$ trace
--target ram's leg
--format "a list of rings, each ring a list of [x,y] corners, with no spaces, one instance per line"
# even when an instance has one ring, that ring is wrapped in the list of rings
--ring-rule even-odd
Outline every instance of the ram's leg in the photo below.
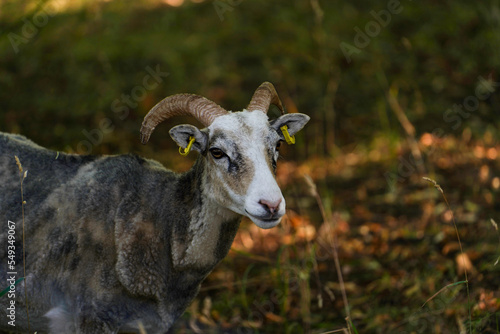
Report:
[[[176,294],[174,300],[169,299],[167,294],[167,297],[158,302],[158,310],[163,322],[165,330],[170,329],[174,323],[184,312],[191,303],[194,298],[197,294],[199,290],[199,285],[189,287],[188,289],[177,289]]]
[[[103,323],[98,319],[88,319],[88,318],[82,321],[81,320],[79,327],[74,333],[79,334],[93,334],[97,333],[108,334],[113,334],[118,333],[118,329],[114,326],[110,326],[109,324]]]
[[[81,311],[77,317],[77,328],[75,332],[78,334],[96,334],[94,333],[111,334],[118,333],[119,327],[114,319],[103,313],[100,314],[91,309],[87,307]]]

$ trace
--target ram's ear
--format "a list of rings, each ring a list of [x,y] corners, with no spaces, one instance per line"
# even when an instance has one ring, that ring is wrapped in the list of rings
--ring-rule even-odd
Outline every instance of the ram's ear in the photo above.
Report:
[[[282,132],[280,128],[285,125],[287,126],[290,136],[294,135],[304,127],[306,123],[310,120],[310,117],[304,114],[298,113],[293,113],[289,114],[286,114],[282,116],[271,122],[271,126],[276,130],[283,140],[285,139]]]
[[[201,153],[205,152],[207,148],[208,136],[206,133],[200,130],[196,127],[191,125],[184,124],[173,127],[169,132],[169,133],[172,138],[180,147],[185,148],[187,147],[190,141],[190,137],[196,138],[191,148]]]

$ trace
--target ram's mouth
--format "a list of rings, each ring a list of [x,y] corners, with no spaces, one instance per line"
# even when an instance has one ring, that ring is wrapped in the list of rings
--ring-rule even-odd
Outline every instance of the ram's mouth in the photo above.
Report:
[[[274,227],[280,223],[282,216],[282,215],[261,216],[258,216],[250,214],[249,212],[245,210],[248,217],[259,227],[263,229],[269,229],[273,227]]]

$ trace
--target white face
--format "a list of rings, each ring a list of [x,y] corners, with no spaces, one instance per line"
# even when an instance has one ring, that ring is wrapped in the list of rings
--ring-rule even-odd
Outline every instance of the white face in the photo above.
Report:
[[[214,121],[208,128],[208,144],[206,156],[208,173],[205,186],[208,190],[208,195],[213,197],[218,203],[237,213],[247,216],[258,226],[265,229],[277,226],[285,212],[285,200],[276,182],[275,177],[276,162],[279,155],[278,149],[280,142],[280,136],[269,124],[267,115],[258,111],[251,112],[243,111],[218,117]]]

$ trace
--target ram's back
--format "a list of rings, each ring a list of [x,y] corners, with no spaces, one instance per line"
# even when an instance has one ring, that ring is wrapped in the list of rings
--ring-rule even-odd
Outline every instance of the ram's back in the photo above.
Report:
[[[23,168],[29,175],[29,181],[22,185],[25,197],[30,199],[31,204],[38,205],[55,189],[69,180],[76,174],[81,165],[94,159],[90,156],[84,159],[76,156],[61,154],[57,152],[48,150],[39,146],[22,136],[0,133],[0,212],[11,220],[18,219],[21,213],[20,208],[21,199],[20,176],[20,172],[15,159],[16,155],[19,159]]]
[[[70,155],[45,149],[21,136],[0,133],[0,217],[16,224],[16,248],[15,257],[17,277],[23,277],[22,256],[23,252],[22,235],[22,215],[20,173],[14,156],[18,157],[27,176],[23,183],[25,234],[26,272],[32,312],[30,321],[45,321],[43,315],[50,310],[59,317],[81,306],[78,301],[87,300],[101,301],[119,307],[126,305],[126,301],[116,298],[126,293],[115,268],[117,263],[117,236],[134,228],[134,222],[148,221],[157,233],[168,233],[157,230],[156,216],[160,214],[154,207],[161,207],[160,198],[170,197],[169,193],[162,193],[159,199],[154,193],[179,177],[168,172],[158,163],[132,155],[102,157]],[[7,250],[8,226],[6,220],[0,223],[0,282],[7,282]],[[17,290],[16,303],[18,311],[17,323],[21,328],[24,321],[24,284],[20,283]],[[1,298],[0,305],[3,309],[9,298]]]
[[[23,183],[23,193],[26,204],[26,212],[28,216],[34,215],[33,219],[26,219],[27,225],[32,229],[37,222],[50,222],[57,213],[46,211],[51,207],[56,210],[74,213],[74,218],[91,215],[102,218],[109,215],[108,205],[116,205],[122,198],[141,192],[151,184],[157,185],[162,182],[171,182],[175,177],[174,173],[169,173],[159,163],[132,155],[110,156],[82,156],[49,150],[39,146],[23,136],[0,133],[0,214],[15,222],[21,218],[21,193],[20,172],[14,156],[18,157],[23,169],[27,176]],[[68,205],[75,206],[71,208],[63,207]]]

